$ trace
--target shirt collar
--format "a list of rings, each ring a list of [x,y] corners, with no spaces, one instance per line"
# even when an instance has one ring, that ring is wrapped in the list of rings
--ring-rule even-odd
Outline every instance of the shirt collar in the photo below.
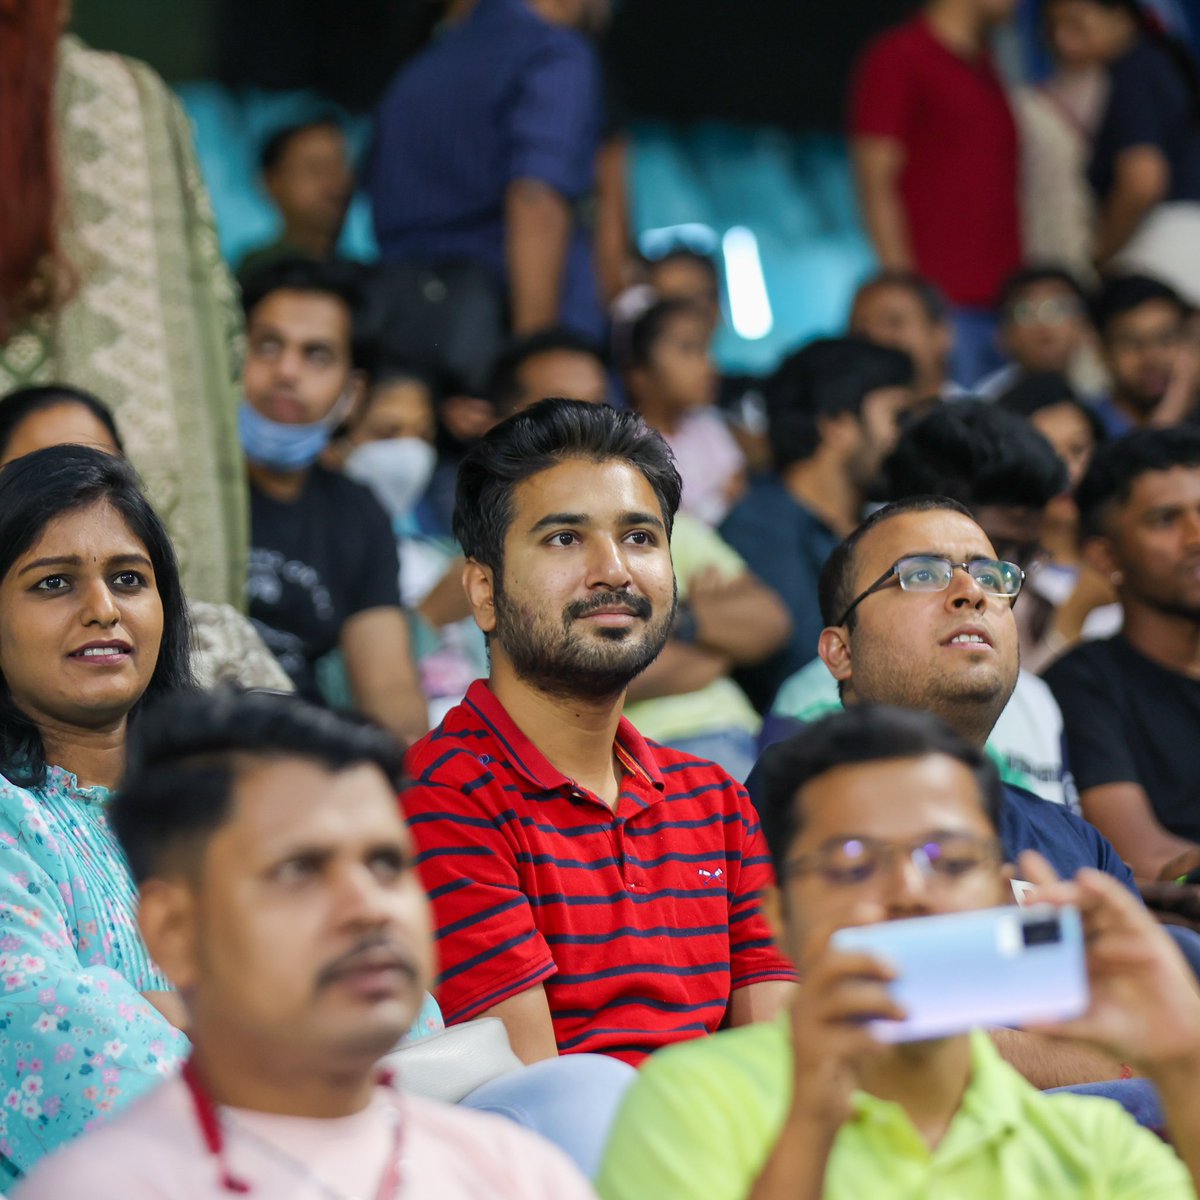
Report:
[[[929,1156],[944,1162],[977,1153],[981,1146],[994,1143],[1011,1136],[1022,1128],[1024,1121],[1021,1105],[1023,1089],[1030,1087],[1003,1060],[988,1035],[980,1029],[970,1033],[971,1059],[971,1078],[961,1104],[954,1116],[945,1136]],[[857,1121],[888,1128],[907,1140],[915,1138],[925,1147],[904,1109],[898,1103],[883,1100],[862,1090],[855,1092],[852,1103]]]
[[[485,681],[480,679],[470,685],[463,702],[499,743],[506,753],[506,759],[511,768],[544,791],[577,791],[579,786],[552,764],[513,720]],[[626,717],[622,717],[617,730],[614,751],[627,772],[642,777],[643,781],[662,792],[665,787],[663,776],[647,742]]]

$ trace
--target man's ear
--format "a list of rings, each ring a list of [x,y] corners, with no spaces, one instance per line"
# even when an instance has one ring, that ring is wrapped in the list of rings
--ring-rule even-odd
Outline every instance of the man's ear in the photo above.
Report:
[[[492,568],[479,563],[473,559],[467,559],[463,571],[463,587],[477,625],[484,634],[491,634],[496,627],[494,573]]]
[[[340,424],[348,426],[354,426],[362,414],[368,392],[369,384],[366,372],[359,370],[354,370],[349,377],[346,388],[343,394],[349,397],[345,412],[342,417]]]
[[[818,643],[818,654],[834,678],[840,683],[848,683],[852,678],[852,664],[848,629],[844,626],[829,626],[821,631]]]
[[[176,876],[168,879],[154,878],[143,883],[139,893],[138,916],[139,927],[152,959],[181,993],[195,986],[199,974],[196,931],[197,911],[194,891],[183,877]]]
[[[1081,556],[1086,564],[1115,586],[1119,586],[1123,580],[1123,574],[1119,568],[1112,539],[1103,535],[1094,535],[1084,539],[1081,546]]]
[[[842,412],[834,414],[827,414],[818,417],[816,422],[820,444],[836,452],[845,452],[858,446],[862,436],[862,426],[860,418],[851,412]]]

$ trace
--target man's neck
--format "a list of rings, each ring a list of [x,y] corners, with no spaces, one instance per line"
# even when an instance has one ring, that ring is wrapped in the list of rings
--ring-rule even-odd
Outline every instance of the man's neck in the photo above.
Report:
[[[973,5],[962,0],[929,0],[925,8],[925,19],[936,39],[956,54],[966,58],[975,58],[984,47],[988,30],[988,24],[980,18]]]
[[[1141,428],[1149,422],[1155,411],[1162,402],[1162,398],[1149,408],[1145,407],[1129,398],[1119,390],[1114,390],[1110,397],[1110,401],[1120,414],[1128,420],[1133,428]]]
[[[854,530],[860,522],[865,496],[850,480],[841,464],[834,460],[833,456],[819,448],[811,458],[790,465],[782,472],[782,481],[786,489],[797,502],[824,521],[835,534],[844,537]]]
[[[324,261],[332,257],[339,231],[318,230],[294,224],[286,224],[282,240],[288,246],[300,251],[318,261]]]
[[[195,1024],[192,1029],[194,1066],[200,1082],[214,1105],[284,1116],[315,1119],[332,1119],[351,1116],[367,1107],[377,1082],[377,1056],[365,1055],[350,1057],[343,1063],[318,1068],[303,1054],[297,1054],[294,1048],[263,1047],[262,1040],[223,1036],[205,1037]]]
[[[519,678],[499,652],[494,652],[489,687],[513,721],[555,768],[614,808],[620,787],[621,773],[614,756],[614,744],[624,702],[624,694],[599,700],[553,696],[538,690]]]
[[[1200,679],[1200,617],[1189,617],[1181,614],[1167,613],[1121,594],[1124,613],[1122,635],[1137,651],[1166,669],[1196,679]]]
[[[901,1044],[889,1049],[868,1064],[862,1076],[862,1088],[877,1098],[899,1104],[930,1147],[935,1148],[945,1135],[960,1107],[971,1078],[971,1046],[969,1037],[962,1036],[935,1041]]]
[[[127,719],[123,716],[104,727],[88,730],[65,726],[53,721],[37,719],[36,723],[42,738],[45,761],[74,774],[82,786],[115,787],[124,769]]]
[[[251,484],[272,499],[284,503],[294,503],[300,498],[312,467],[291,471],[281,471],[253,463],[247,463],[248,478]]]

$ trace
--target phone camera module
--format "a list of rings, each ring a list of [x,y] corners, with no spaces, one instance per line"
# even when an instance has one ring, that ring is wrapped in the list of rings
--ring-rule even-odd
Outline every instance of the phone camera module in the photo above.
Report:
[[[1023,943],[1026,948],[1057,944],[1062,941],[1062,934],[1060,922],[1056,917],[1029,922],[1023,926]]]

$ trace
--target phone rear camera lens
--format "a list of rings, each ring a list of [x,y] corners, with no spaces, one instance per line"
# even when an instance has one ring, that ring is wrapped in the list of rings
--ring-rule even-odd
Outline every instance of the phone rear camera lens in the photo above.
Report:
[[[1059,944],[1063,938],[1059,921],[1056,917],[1027,923],[1023,927],[1023,940],[1025,947]]]

